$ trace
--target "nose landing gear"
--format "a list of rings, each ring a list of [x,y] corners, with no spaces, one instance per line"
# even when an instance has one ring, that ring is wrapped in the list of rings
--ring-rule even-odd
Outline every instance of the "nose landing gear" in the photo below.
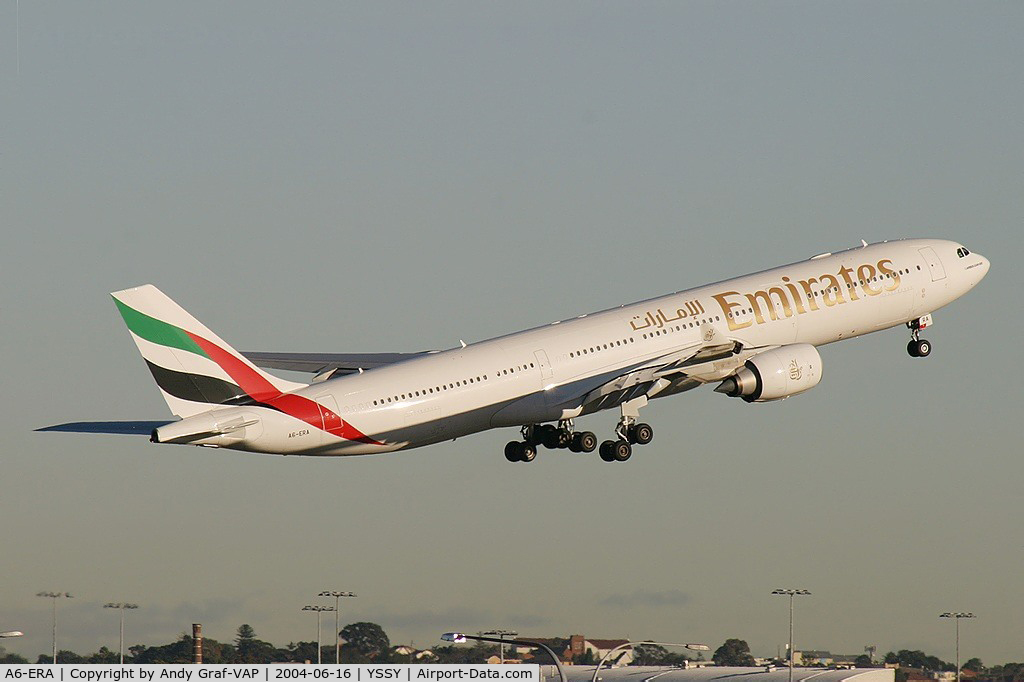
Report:
[[[907,346],[908,354],[912,357],[927,357],[932,352],[932,345],[929,341],[919,338],[920,330],[932,325],[932,316],[929,314],[906,323],[911,330],[911,340]]]

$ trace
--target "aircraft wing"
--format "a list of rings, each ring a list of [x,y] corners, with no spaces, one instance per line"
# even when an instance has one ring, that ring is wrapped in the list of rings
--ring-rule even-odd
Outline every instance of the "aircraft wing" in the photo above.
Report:
[[[564,404],[568,410],[573,406],[582,406],[584,414],[614,407],[625,402],[641,398],[653,398],[687,391],[712,381],[717,381],[740,365],[746,358],[762,349],[745,347],[739,341],[713,334],[704,341],[620,371],[589,378],[585,381],[574,382],[553,388],[549,398],[554,404]]]
[[[254,352],[244,351],[240,353],[257,366],[267,369],[277,369],[311,373],[319,375],[326,373],[337,375],[356,373],[361,369],[366,370],[422,356],[436,351],[424,351],[405,353],[298,353]]]

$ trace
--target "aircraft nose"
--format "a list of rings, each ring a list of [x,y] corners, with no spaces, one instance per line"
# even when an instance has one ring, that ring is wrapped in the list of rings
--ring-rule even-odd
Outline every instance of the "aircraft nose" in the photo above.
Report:
[[[990,262],[987,258],[983,256],[979,256],[981,259],[981,271],[979,279],[983,278],[988,272],[990,267]]]
[[[970,275],[971,279],[971,286],[973,286],[980,282],[988,273],[990,266],[990,261],[985,257],[976,253],[971,254],[980,258],[980,263],[976,264],[967,271]]]

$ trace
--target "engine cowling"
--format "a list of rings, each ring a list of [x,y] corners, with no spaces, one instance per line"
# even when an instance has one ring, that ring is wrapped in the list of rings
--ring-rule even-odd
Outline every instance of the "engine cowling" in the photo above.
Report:
[[[746,361],[744,367],[721,383],[715,390],[732,397],[741,397],[748,402],[764,402],[783,399],[803,392],[817,386],[822,377],[822,361],[816,348],[809,344],[792,344],[758,354]]]

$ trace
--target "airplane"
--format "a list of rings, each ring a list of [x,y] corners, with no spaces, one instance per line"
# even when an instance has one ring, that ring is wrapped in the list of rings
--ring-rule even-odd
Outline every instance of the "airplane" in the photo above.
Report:
[[[909,330],[908,355],[927,358],[933,346],[919,334],[932,324],[932,313],[967,293],[987,275],[990,261],[957,242],[934,239],[903,239],[859,246],[739,277],[454,348],[410,353],[304,353],[238,352],[155,287],[149,284],[112,293],[114,301],[176,420],[137,422],[77,422],[38,429],[76,432],[149,434],[151,442],[193,445],[281,455],[341,456],[385,453],[425,446],[496,428],[518,428],[521,436],[504,447],[509,462],[533,462],[540,446],[588,453],[598,449],[602,461],[628,461],[635,446],[652,442],[653,427],[639,421],[639,411],[653,399],[685,392],[706,384],[717,384],[714,391],[752,403],[778,401],[807,391],[821,382],[823,366],[817,347],[904,324]],[[576,431],[574,419],[611,408],[620,410],[614,438],[602,442],[590,431]],[[309,384],[286,381],[267,372],[267,368],[312,374]]]

